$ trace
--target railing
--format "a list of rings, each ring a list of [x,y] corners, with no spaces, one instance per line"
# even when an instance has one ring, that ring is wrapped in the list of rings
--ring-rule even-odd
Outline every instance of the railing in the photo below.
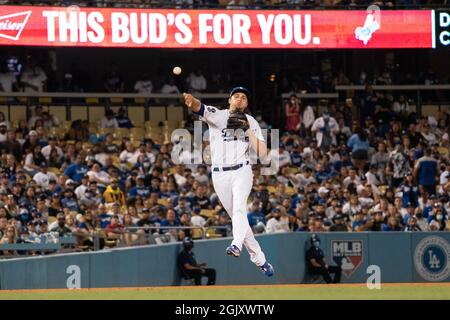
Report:
[[[26,242],[6,244],[0,244],[0,252],[7,251],[12,251],[21,252],[20,257],[25,257],[33,254],[36,252],[47,254],[53,253],[68,252],[74,251],[76,249],[66,248],[69,247],[74,247],[76,244],[76,237],[72,235],[57,238],[55,242],[50,242],[36,243]],[[4,259],[17,257],[17,255],[4,255],[0,255],[0,259]]]
[[[221,237],[216,232],[213,236],[208,233],[208,230],[229,230],[229,228],[225,226],[210,226],[206,227],[192,226],[146,226],[144,227],[126,227],[121,235],[119,247],[123,247],[128,246],[125,244],[124,235],[127,233],[134,235],[138,235],[138,239],[134,240],[131,246],[138,245],[152,245],[177,241],[177,236],[175,235],[170,236],[170,231],[185,230],[200,230],[200,236],[192,237],[195,239],[204,239],[216,237]],[[96,251],[100,250],[100,239],[108,240],[108,237],[101,232],[96,232],[90,236],[92,236],[94,240],[94,245],[93,250]],[[164,233],[154,232],[149,232],[152,230],[164,230]],[[141,229],[144,233],[138,233]],[[109,240],[113,242],[116,240]]]
[[[22,252],[18,255],[0,255],[0,259],[4,259],[22,257],[33,255],[37,252],[41,254],[55,254],[63,252],[73,252],[87,249],[97,251],[101,250],[100,244],[101,240],[113,242],[118,239],[107,238],[103,231],[95,231],[91,234],[75,232],[70,235],[57,238],[56,242],[34,243],[25,242],[10,244],[0,244],[0,252],[7,251],[11,251]],[[185,230],[200,230],[200,236],[193,239],[204,239],[222,236],[214,233],[214,237],[208,233],[208,230],[230,230],[225,226],[210,226],[206,227],[192,226],[172,226],[168,227],[154,226],[146,226],[144,227],[127,227],[121,235],[118,247],[127,247],[124,240],[124,235],[128,233],[138,235],[138,239],[130,246],[147,245],[157,245],[162,243],[173,242],[179,240],[175,237],[170,237],[170,231]],[[83,239],[92,238],[94,247],[90,247],[77,244],[77,239]],[[165,233],[149,232],[152,230],[161,230],[165,230]],[[117,247],[117,242],[110,246]],[[142,233],[138,233],[139,230],[145,231]],[[108,243],[106,243],[105,247],[108,247]]]
[[[422,109],[423,101],[421,91],[439,91],[450,90],[450,84],[436,84],[434,85],[372,85],[373,90],[378,91],[392,91],[411,92],[415,93],[416,101],[415,100],[416,109],[416,113],[420,116],[422,113]],[[363,85],[339,85],[334,88],[339,92],[342,91],[363,91],[367,88]],[[448,103],[448,101],[438,102],[432,100],[432,104],[442,105]]]

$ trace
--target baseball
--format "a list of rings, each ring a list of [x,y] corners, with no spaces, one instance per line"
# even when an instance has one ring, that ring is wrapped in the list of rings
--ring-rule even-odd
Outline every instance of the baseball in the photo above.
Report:
[[[177,75],[181,74],[182,70],[179,66],[177,66],[173,68],[173,72],[176,76]]]

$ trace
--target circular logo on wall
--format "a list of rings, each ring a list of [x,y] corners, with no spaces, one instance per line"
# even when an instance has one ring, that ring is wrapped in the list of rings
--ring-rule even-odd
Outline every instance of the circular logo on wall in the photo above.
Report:
[[[446,279],[450,276],[450,244],[444,239],[437,236],[430,236],[421,240],[415,249],[414,260],[415,268],[422,278],[429,281],[442,281]]]

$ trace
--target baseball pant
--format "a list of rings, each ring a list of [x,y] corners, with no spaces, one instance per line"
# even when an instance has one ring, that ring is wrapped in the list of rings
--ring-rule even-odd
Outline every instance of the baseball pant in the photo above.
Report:
[[[205,273],[203,274],[200,270],[196,269],[190,270],[186,270],[184,271],[187,276],[194,279],[195,283],[195,285],[201,285],[201,281],[202,277],[207,277],[208,280],[207,285],[214,285],[216,281],[216,270],[212,268],[205,268]]]
[[[224,208],[232,219],[233,233],[233,238],[232,245],[236,245],[241,250],[244,245],[249,253],[251,261],[258,266],[262,266],[266,261],[265,256],[259,244],[255,238],[252,229],[250,228],[247,216],[247,200],[251,192],[253,181],[253,174],[250,166],[246,165],[236,170],[213,172],[212,179],[215,190]]]
[[[328,266],[328,268],[325,268],[325,266],[320,266],[322,267],[311,267],[311,273],[314,274],[322,275],[326,283],[340,283],[341,275],[341,267],[337,266]],[[334,279],[332,280],[330,273],[334,273]]]

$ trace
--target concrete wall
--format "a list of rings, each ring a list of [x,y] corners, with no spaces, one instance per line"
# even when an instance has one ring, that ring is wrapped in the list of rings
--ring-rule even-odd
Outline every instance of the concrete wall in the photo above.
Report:
[[[162,245],[108,250],[99,252],[67,254],[61,255],[5,260],[0,261],[0,289],[65,288],[71,284],[82,288],[97,287],[164,286],[176,285],[180,283],[176,267],[176,257],[181,248],[180,244],[166,244]],[[335,264],[334,257],[344,254],[351,263],[352,267],[343,273],[342,282],[352,283],[365,282],[368,277],[367,270],[368,265],[378,265],[381,269],[381,282],[405,282],[450,281],[450,233],[394,233],[333,233],[319,234],[327,262],[331,265]],[[274,235],[262,235],[257,237],[268,259],[274,265],[276,276],[267,279],[249,260],[248,254],[244,251],[239,259],[226,256],[224,251],[231,239],[221,239],[196,241],[194,249],[198,262],[207,262],[209,266],[217,269],[217,284],[275,284],[302,283],[309,280],[305,267],[305,252],[309,246],[310,233],[289,233]]]

